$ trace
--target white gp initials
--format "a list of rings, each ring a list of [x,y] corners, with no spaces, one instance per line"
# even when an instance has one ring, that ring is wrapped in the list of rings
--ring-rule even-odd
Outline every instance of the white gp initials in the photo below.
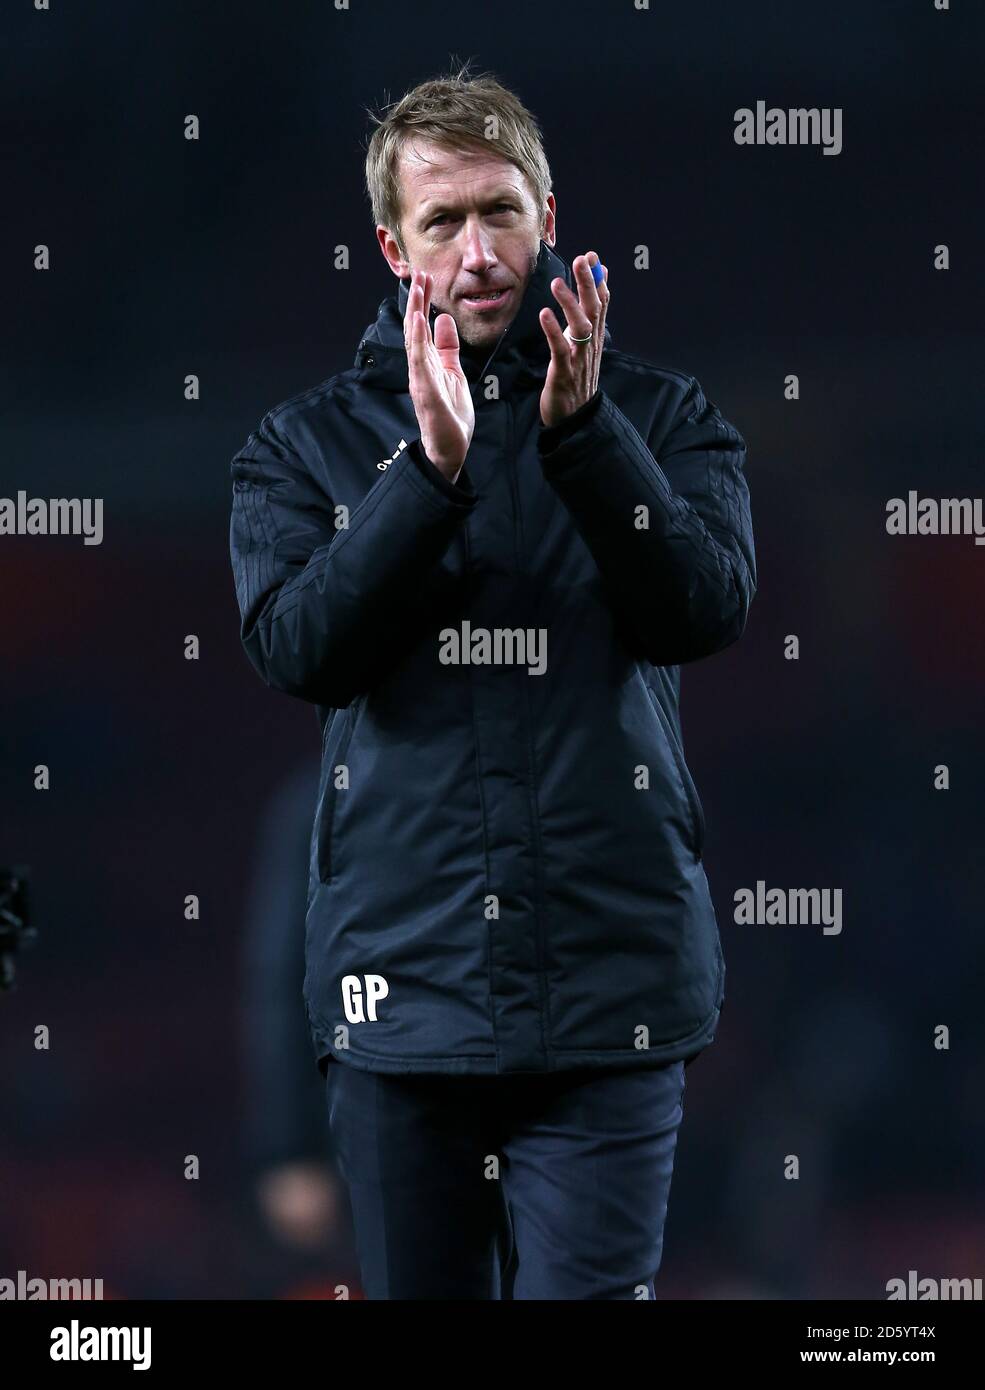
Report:
[[[377,1021],[376,1004],[389,995],[389,986],[383,975],[369,974],[364,977],[356,975],[346,975],[341,982],[341,987],[343,1006],[346,1018],[351,1023],[360,1023],[366,1021]]]

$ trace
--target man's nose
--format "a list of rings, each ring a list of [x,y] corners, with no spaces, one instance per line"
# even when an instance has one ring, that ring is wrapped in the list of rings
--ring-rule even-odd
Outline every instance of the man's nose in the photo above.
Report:
[[[497,259],[493,249],[491,237],[479,222],[466,223],[464,234],[463,268],[472,272],[485,272],[497,263]]]

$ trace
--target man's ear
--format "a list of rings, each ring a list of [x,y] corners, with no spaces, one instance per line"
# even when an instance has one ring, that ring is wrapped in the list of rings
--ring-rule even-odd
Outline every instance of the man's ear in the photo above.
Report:
[[[383,255],[394,274],[401,279],[410,279],[412,268],[400,243],[390,230],[382,225],[378,225],[376,231],[378,242]]]
[[[556,241],[555,221],[556,217],[556,201],[552,192],[547,197],[543,220],[542,229],[540,235],[542,240],[546,242],[549,247],[553,248]]]

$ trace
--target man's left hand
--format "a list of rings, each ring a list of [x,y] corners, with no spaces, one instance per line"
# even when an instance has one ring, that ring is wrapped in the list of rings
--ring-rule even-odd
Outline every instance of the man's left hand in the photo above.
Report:
[[[603,346],[605,319],[609,296],[606,266],[602,267],[603,279],[596,288],[591,267],[600,260],[594,251],[575,257],[572,265],[578,296],[569,287],[561,276],[551,282],[551,288],[567,319],[567,328],[562,330],[553,309],[545,308],[540,311],[539,319],[551,350],[551,359],[540,401],[541,420],[546,428],[555,425],[590,400],[597,390]],[[591,333],[591,342],[571,343],[570,338],[585,338]]]

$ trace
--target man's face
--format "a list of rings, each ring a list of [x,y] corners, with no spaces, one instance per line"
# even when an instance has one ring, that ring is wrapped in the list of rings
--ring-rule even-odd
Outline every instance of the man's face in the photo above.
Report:
[[[496,153],[479,150],[468,155],[421,140],[406,143],[400,155],[401,227],[405,257],[390,229],[376,227],[381,248],[394,273],[404,279],[417,269],[433,276],[431,303],[436,313],[447,312],[455,319],[461,342],[478,347],[493,344],[515,316],[539,253],[541,238],[553,247],[555,200],[550,193],[543,208],[536,204],[523,172]],[[485,303],[478,296],[495,292],[498,297]]]

